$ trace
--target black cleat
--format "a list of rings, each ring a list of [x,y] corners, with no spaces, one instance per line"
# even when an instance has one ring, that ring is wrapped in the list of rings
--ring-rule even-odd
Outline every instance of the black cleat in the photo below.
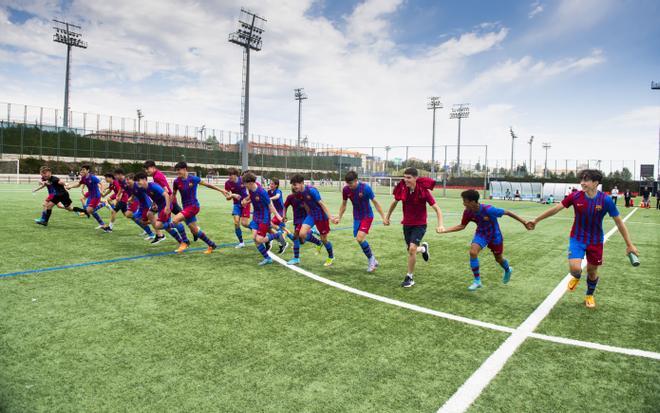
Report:
[[[429,249],[429,245],[427,242],[423,242],[421,245],[425,248],[425,250],[422,254],[422,259],[423,257],[424,261],[429,261],[430,256]]]

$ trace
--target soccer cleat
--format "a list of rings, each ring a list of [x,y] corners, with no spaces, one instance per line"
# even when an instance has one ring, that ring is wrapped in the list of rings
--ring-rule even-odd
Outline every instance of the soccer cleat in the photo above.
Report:
[[[329,267],[333,265],[334,259],[335,258],[327,258],[323,265],[325,266],[323,267]]]
[[[110,226],[106,226],[101,229],[105,232],[103,233],[109,233],[113,232],[112,228],[108,227]]]
[[[195,242],[199,239],[197,235],[198,234],[192,233],[193,237],[193,242]]]
[[[293,258],[287,262],[287,265],[296,265],[300,263],[300,259],[298,258]]]
[[[102,229],[103,231],[104,227],[103,225],[100,225],[95,228],[95,229],[100,230],[98,229]]]
[[[469,291],[475,291],[480,288],[482,288],[482,284],[481,281],[477,281],[475,280],[468,288]]]
[[[502,281],[505,284],[507,284],[510,280],[513,268],[511,267],[509,267],[509,269],[505,271],[503,276]]]
[[[83,212],[80,212],[78,215],[81,217],[85,217],[87,214]]]
[[[36,219],[34,220],[36,224],[44,226],[47,226],[48,224],[47,222],[41,219]]]
[[[187,243],[183,242],[182,241],[179,245],[179,247],[174,251],[177,253],[181,253],[185,251],[189,246]]]
[[[580,279],[572,276],[573,277],[569,280],[567,288],[568,288],[568,291],[574,291],[579,283]]]
[[[204,251],[204,255],[205,254],[207,255],[213,253],[213,251],[218,247],[216,246],[210,246]]]
[[[273,263],[273,260],[271,258],[267,258],[263,260],[257,265],[261,266],[268,265]]]
[[[424,242],[420,245],[422,246],[426,249],[425,250],[422,254],[422,259],[423,257],[424,261],[429,261],[430,258],[429,245],[427,242]]]
[[[401,284],[402,287],[407,288],[411,287],[416,284],[415,283],[412,276],[406,275],[406,276]]]
[[[315,253],[315,255],[319,255],[321,252],[323,245],[324,244],[319,244],[321,245],[316,246]]]
[[[142,236],[148,236],[149,234],[145,231],[144,231],[139,235]]]
[[[286,251],[289,246],[289,245],[286,241],[284,244],[280,244],[279,246],[278,255],[280,255]]]
[[[369,259],[369,264],[367,270],[368,273],[371,273],[375,271],[379,264],[373,255],[371,259]]]
[[[596,306],[595,300],[593,295],[586,295],[585,298],[585,304],[587,308],[595,308]]]
[[[153,240],[155,238],[155,234],[152,233],[152,234],[147,235],[142,238],[145,240]]]
[[[236,249],[240,249],[245,247],[245,243],[243,242],[238,243],[235,247]]]
[[[152,245],[155,245],[165,240],[165,236],[164,235],[158,236],[156,235],[151,242]]]

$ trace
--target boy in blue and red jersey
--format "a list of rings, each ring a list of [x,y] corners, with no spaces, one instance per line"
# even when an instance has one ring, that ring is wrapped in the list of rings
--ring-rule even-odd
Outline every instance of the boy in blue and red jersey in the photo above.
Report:
[[[462,191],[461,195],[465,209],[462,217],[461,224],[446,229],[440,233],[447,233],[464,230],[470,222],[476,222],[477,228],[470,249],[470,264],[474,279],[472,283],[468,288],[469,291],[474,291],[482,287],[482,283],[480,274],[478,254],[487,246],[493,254],[495,259],[505,271],[502,280],[505,285],[509,282],[512,272],[509,262],[503,256],[503,251],[504,247],[502,234],[497,219],[503,216],[510,216],[526,226],[527,222],[516,214],[493,206],[479,203],[479,192],[473,189]]]
[[[276,210],[281,217],[284,217],[284,205],[283,194],[279,188],[280,182],[278,178],[272,178],[269,185],[268,194]],[[273,227],[270,232],[275,233],[281,231],[288,234],[285,223],[274,218],[272,222]],[[288,248],[288,244],[283,237],[279,240],[280,244],[278,254],[282,254]]]
[[[282,218],[275,209],[267,191],[262,187],[256,183],[256,176],[248,172],[243,177],[243,181],[249,192],[249,200],[254,208],[253,219],[250,224],[253,234],[253,238],[258,250],[264,258],[258,265],[264,265],[271,264],[273,259],[269,258],[267,244],[274,239],[282,238],[282,232],[278,231],[276,234],[270,233],[271,225],[271,213],[277,220],[282,221]]]
[[[152,203],[145,191],[139,188],[135,180],[135,175],[131,173],[125,176],[123,174],[123,170],[118,170],[120,171],[117,175],[123,193],[128,197],[127,202],[127,209],[125,216],[130,219],[144,231],[141,235],[145,236],[144,240],[154,241],[156,236],[150,228],[148,213],[152,205]],[[161,237],[156,243],[161,242],[165,237]],[[157,234],[162,234],[158,229]]]
[[[182,224],[172,225],[171,216],[171,207],[170,198],[165,189],[155,182],[149,182],[145,173],[141,172],[135,175],[135,180],[139,188],[138,193],[144,191],[153,202],[151,210],[148,213],[149,219],[157,230],[163,228],[180,244],[175,252],[180,253],[184,251],[188,248],[190,243],[186,236],[184,228]],[[165,236],[157,233],[154,243],[156,243]]]
[[[183,220],[192,232],[194,241],[200,239],[206,243],[208,247],[204,254],[210,254],[218,247],[215,243],[207,237],[205,233],[199,228],[196,217],[200,210],[200,204],[197,195],[197,191],[198,185],[202,185],[222,193],[227,196],[226,191],[202,180],[197,176],[189,175],[186,162],[178,162],[175,167],[178,176],[173,183],[173,195],[175,199],[177,192],[181,194],[182,211],[175,215],[172,219],[174,225],[179,225]]]
[[[287,222],[287,213],[289,206],[293,211],[294,234],[289,233],[288,236],[293,242],[294,259],[289,260],[287,264],[291,265],[300,264],[300,247],[301,243],[299,234],[304,221],[307,216],[307,211],[301,194],[297,193],[291,193],[284,202],[284,221]],[[323,245],[320,240],[313,235],[312,231],[308,231],[305,242],[310,242],[317,246],[317,253]]]
[[[180,206],[179,206],[175,197],[173,197],[173,192],[171,187],[167,178],[156,166],[155,161],[151,160],[144,161],[144,167],[146,172],[148,176],[152,177],[153,181],[164,189],[167,193],[170,199],[171,205],[171,214],[177,214],[182,211]]]
[[[598,190],[598,186],[603,177],[601,171],[588,169],[580,172],[582,191],[574,191],[559,204],[546,211],[532,221],[527,224],[528,229],[534,229],[537,223],[544,219],[554,215],[565,208],[573,206],[575,215],[574,221],[570,235],[568,257],[570,272],[572,276],[568,284],[568,291],[575,291],[582,274],[582,261],[586,253],[587,265],[587,289],[585,299],[586,308],[595,308],[594,293],[599,280],[598,273],[598,267],[602,265],[604,234],[602,225],[605,215],[609,214],[614,221],[626,244],[626,254],[633,253],[638,255],[638,250],[633,244],[626,226],[622,219],[611,197]]]
[[[374,215],[370,204],[372,203],[384,221],[385,217],[381,206],[375,198],[372,188],[367,184],[358,180],[357,172],[349,171],[345,176],[345,181],[347,185],[343,188],[342,194],[343,200],[339,211],[337,223],[339,222],[345,213],[348,199],[352,201],[354,222],[353,231],[354,237],[362,249],[368,260],[368,265],[367,272],[373,272],[378,266],[378,262],[373,254],[370,246],[366,239],[373,221]]]
[[[233,206],[232,213],[236,236],[238,240],[237,248],[242,248],[245,246],[242,234],[241,226],[248,228],[250,224],[250,203],[243,204],[242,201],[248,197],[247,190],[240,175],[240,172],[235,168],[228,168],[229,179],[225,183],[225,190],[227,191],[227,195],[226,199],[233,201]]]
[[[334,259],[333,248],[331,243],[328,239],[328,235],[330,231],[330,221],[337,222],[337,218],[332,217],[327,207],[322,200],[320,194],[317,189],[304,183],[304,176],[297,174],[291,178],[292,191],[301,195],[308,214],[304,220],[299,233],[299,238],[302,244],[314,225],[320,233],[321,240],[325,247],[328,253],[328,257],[323,265],[326,267],[332,266]]]
[[[110,232],[97,212],[101,199],[100,179],[93,174],[89,165],[82,165],[80,169],[81,180],[77,183],[69,186],[67,186],[67,190],[85,185],[87,188],[88,196],[85,205],[85,212],[87,216],[93,216],[98,223],[100,228],[107,232]]]

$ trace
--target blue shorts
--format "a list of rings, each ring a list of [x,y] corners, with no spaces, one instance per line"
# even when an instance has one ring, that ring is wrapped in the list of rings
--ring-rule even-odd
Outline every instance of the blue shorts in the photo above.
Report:
[[[242,208],[241,204],[233,204],[232,216],[233,215],[242,215]]]
[[[499,236],[489,240],[478,234],[475,234],[474,239],[473,237],[472,243],[479,245],[482,249],[487,247],[495,254],[499,255],[503,253],[503,237]]]
[[[315,224],[313,217],[311,215],[307,215],[303,221],[302,224],[304,225],[308,225],[310,228],[314,226]]]
[[[582,260],[586,254],[587,262],[590,264],[598,266],[602,265],[603,251],[603,244],[589,244],[579,241],[572,237],[571,237],[569,241],[568,259],[578,259]]]

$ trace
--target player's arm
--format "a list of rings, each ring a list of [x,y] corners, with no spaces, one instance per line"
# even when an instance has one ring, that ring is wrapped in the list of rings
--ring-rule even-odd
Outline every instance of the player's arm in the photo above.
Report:
[[[639,255],[638,251],[635,245],[633,244],[627,227],[619,215],[615,216],[617,217],[613,217],[614,221],[626,244],[626,254],[632,252],[636,255]]]
[[[103,191],[102,187],[100,183],[99,186],[101,190],[101,198],[105,197],[110,194],[111,191],[112,193],[112,187],[110,186],[108,186],[108,188],[104,190]]]
[[[169,213],[171,210],[171,199],[169,195],[169,194],[166,193],[166,190],[164,190],[164,194],[163,194],[166,201],[165,209],[165,213]]]
[[[226,197],[230,196],[229,195],[228,191],[225,190],[215,185],[209,183],[205,181],[200,181],[199,184],[203,186],[207,187],[213,190],[217,191],[221,193]]]
[[[41,182],[38,187],[36,187],[33,191],[32,189],[32,193],[34,193],[44,188],[47,185],[43,182]]]
[[[269,210],[272,215],[280,221],[282,221],[282,218],[277,211],[274,206],[272,201],[269,200]]]
[[[277,193],[277,194],[269,198],[273,201],[281,198],[281,194],[279,193]]]
[[[533,220],[528,222],[526,225],[528,229],[534,229],[536,225],[539,222],[543,220],[556,214],[565,208],[563,204],[559,203],[558,205],[552,207],[544,212]]]
[[[375,208],[383,220],[384,222],[385,220],[385,215],[381,206],[379,202],[374,198],[371,200]]]
[[[340,222],[346,210],[347,204],[347,200],[345,199],[343,199],[341,204],[340,207],[337,220]]]
[[[399,201],[395,199],[391,204],[388,210],[388,212],[383,222],[384,225],[390,225],[390,222],[391,216]]]
[[[319,199],[317,202],[325,214],[328,216],[329,220],[336,224],[338,223],[338,221],[336,217],[333,217],[328,208],[323,201]]]
[[[248,205],[251,201],[251,196],[249,192],[248,192],[247,196],[241,201],[241,205],[244,206]],[[237,199],[240,199],[240,195],[239,198]]]
[[[466,227],[466,225],[461,223],[461,224],[447,228],[443,229],[445,230],[440,233],[448,233],[461,231],[465,229]]]
[[[436,203],[432,205],[432,207],[436,213],[438,221],[438,225],[436,229],[436,233],[441,233],[445,231],[445,229],[443,223],[443,216],[440,208],[437,203]]]
[[[81,186],[82,182],[79,181],[71,185],[65,185],[65,187],[67,190],[79,187]]]
[[[507,211],[504,212],[504,215],[511,217],[516,220],[520,222],[523,226],[527,227],[527,221],[522,218],[515,213],[507,210]]]

